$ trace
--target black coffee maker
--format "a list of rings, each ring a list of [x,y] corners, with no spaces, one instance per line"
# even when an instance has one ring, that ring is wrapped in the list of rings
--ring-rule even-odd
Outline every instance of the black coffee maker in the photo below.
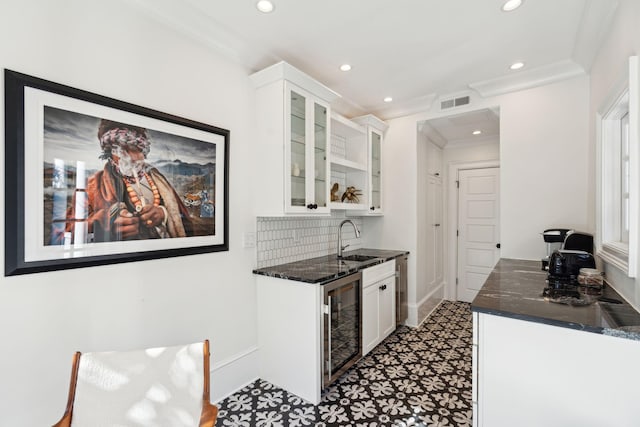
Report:
[[[593,255],[593,235],[586,233],[564,228],[556,228],[552,229],[547,229],[542,232],[543,239],[547,244],[547,256],[542,259],[542,270],[548,271],[549,269],[550,256],[557,250],[583,251]]]
[[[581,250],[576,250],[560,249],[554,251],[549,258],[548,273],[549,281],[558,280],[566,284],[575,284],[581,268],[596,268],[595,259],[591,253]]]

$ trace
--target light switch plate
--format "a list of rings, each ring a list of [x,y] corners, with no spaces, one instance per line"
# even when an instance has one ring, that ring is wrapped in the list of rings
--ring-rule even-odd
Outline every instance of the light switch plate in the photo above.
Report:
[[[256,233],[254,232],[245,232],[243,235],[243,247],[246,248],[254,248],[256,245]]]

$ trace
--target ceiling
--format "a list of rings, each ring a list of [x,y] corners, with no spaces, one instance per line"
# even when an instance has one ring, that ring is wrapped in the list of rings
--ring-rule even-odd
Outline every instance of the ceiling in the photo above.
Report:
[[[616,0],[524,0],[522,7],[510,12],[501,11],[503,0],[274,0],[275,10],[272,14],[259,13],[253,0],[129,0],[144,9],[148,14],[241,63],[251,72],[284,60],[339,93],[343,97],[333,109],[347,116],[370,113],[386,119],[428,109],[434,102],[458,94],[491,96],[538,85],[588,72],[598,47],[610,24],[617,5]],[[518,60],[527,64],[523,69],[512,71],[508,67]],[[348,72],[339,71],[339,65],[349,63],[353,69]],[[389,104],[382,101],[387,95],[394,98]]]
[[[491,109],[481,109],[470,112],[431,119],[420,123],[418,129],[432,141],[440,147],[472,143],[493,142],[499,141],[500,137],[500,130],[499,111]],[[481,132],[477,134],[472,134],[477,131]]]

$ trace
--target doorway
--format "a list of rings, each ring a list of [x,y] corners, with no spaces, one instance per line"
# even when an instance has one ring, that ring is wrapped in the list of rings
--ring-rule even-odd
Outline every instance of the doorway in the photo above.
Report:
[[[475,169],[458,169],[457,190],[458,209],[457,230],[457,251],[456,300],[471,302],[475,297],[500,257],[500,195],[499,166]]]
[[[457,237],[458,213],[457,184],[459,171],[472,169],[499,168],[500,148],[500,107],[492,107],[432,118],[419,123],[418,129],[421,146],[436,148],[434,150],[424,149],[424,156],[419,152],[419,172],[418,180],[420,184],[419,191],[425,198],[418,203],[418,214],[420,218],[418,232],[417,300],[428,306],[430,301],[443,298],[453,300],[458,299],[456,282],[458,263],[458,250]],[[438,230],[442,244],[436,257],[431,256],[431,241],[436,241]],[[438,204],[443,220],[431,221],[429,215],[433,212],[432,203]],[[434,181],[440,184],[440,192],[432,190],[437,186],[431,185]],[[440,279],[433,282],[433,276]],[[445,274],[437,274],[441,270]]]

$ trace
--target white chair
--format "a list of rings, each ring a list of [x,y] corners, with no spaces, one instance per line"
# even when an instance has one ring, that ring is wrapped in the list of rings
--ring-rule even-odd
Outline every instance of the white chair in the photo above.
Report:
[[[75,353],[74,357],[67,406],[62,419],[52,427],[214,427],[218,409],[210,403],[209,372],[209,341],[186,345],[122,352]]]

